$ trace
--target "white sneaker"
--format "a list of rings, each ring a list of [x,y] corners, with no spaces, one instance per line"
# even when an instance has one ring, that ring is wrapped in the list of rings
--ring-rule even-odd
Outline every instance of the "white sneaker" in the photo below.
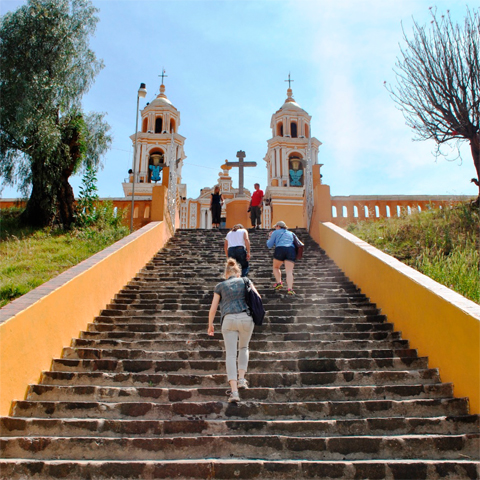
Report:
[[[248,383],[246,379],[244,378],[240,379],[239,379],[237,383],[239,389],[247,389],[248,387]]]
[[[229,391],[228,390],[227,395],[229,395],[228,402],[231,403],[236,403],[240,401],[240,399],[238,391],[234,392],[233,391]]]

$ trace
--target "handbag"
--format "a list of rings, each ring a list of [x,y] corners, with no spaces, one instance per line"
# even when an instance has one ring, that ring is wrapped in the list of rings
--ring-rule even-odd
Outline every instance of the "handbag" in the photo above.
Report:
[[[247,305],[248,309],[248,313],[253,319],[254,324],[260,326],[263,324],[263,320],[265,316],[265,311],[263,305],[262,299],[258,294],[252,287],[251,281],[243,276],[243,280],[245,285],[245,298]]]
[[[302,259],[304,248],[304,243],[301,242],[295,234],[293,234],[293,243],[295,247],[296,251],[296,260],[298,260]]]

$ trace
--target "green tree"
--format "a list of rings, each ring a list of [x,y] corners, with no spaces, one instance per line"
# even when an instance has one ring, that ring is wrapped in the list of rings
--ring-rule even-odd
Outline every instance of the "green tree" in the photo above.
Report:
[[[437,154],[442,154],[441,147],[448,142],[456,142],[457,151],[461,142],[468,141],[478,177],[472,180],[480,189],[480,9],[471,11],[467,8],[467,13],[463,26],[453,23],[449,12],[439,18],[435,8],[431,8],[432,21],[428,27],[414,23],[413,38],[409,39],[404,31],[405,47],[401,48],[401,57],[397,57],[396,68],[397,86],[387,87],[395,101],[403,112],[407,125],[414,129],[417,139],[422,140],[433,139],[437,146]]]
[[[85,166],[99,167],[102,154],[108,149],[111,139],[108,133],[109,127],[102,114],[94,113],[87,115],[82,112],[81,99],[91,86],[95,77],[104,66],[89,47],[89,38],[94,33],[98,20],[95,9],[89,0],[31,0],[14,12],[8,13],[0,19],[0,98],[0,167],[4,184],[17,185],[29,199],[22,218],[27,224],[43,226],[57,221],[68,228],[74,219],[73,191],[69,183],[69,177]]]
[[[98,203],[98,197],[96,184],[97,180],[95,170],[89,166],[86,169],[82,179],[82,183],[80,190],[77,206],[77,214],[79,218],[79,223],[83,225],[91,225],[95,220],[96,203]]]

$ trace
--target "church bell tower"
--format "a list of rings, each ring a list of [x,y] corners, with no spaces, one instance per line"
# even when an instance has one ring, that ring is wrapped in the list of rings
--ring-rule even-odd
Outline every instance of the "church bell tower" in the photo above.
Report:
[[[305,188],[305,173],[309,160],[311,165],[318,165],[318,150],[321,144],[319,140],[311,136],[311,116],[294,100],[289,76],[289,87],[287,91],[287,98],[282,106],[272,116],[270,125],[273,137],[267,141],[268,147],[267,153],[264,159],[267,164],[268,180],[265,197],[267,202],[272,207],[272,225],[280,220],[285,221],[290,227],[301,226],[303,215],[303,200]]]
[[[175,159],[177,171],[177,183],[181,184],[181,173],[183,161],[186,157],[184,153],[184,146],[185,138],[178,133],[180,122],[180,113],[166,96],[163,81],[164,74],[162,74],[162,83],[160,87],[160,92],[154,100],[146,105],[141,112],[140,130],[137,134],[137,140],[135,146],[135,133],[130,137],[133,143],[135,164],[129,174],[129,182],[123,183],[123,187],[125,196],[131,196],[133,180],[135,183],[135,195],[151,196],[154,184],[163,182],[163,169],[169,165]]]

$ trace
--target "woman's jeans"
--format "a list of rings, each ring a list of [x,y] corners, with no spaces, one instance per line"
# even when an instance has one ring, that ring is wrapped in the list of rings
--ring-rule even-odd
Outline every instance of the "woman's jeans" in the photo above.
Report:
[[[247,371],[249,356],[249,342],[253,332],[254,324],[252,317],[245,312],[235,314],[229,314],[225,315],[222,325],[222,334],[224,339],[226,354],[226,366],[228,381],[233,380],[237,380],[237,341],[239,350],[238,361],[238,369]]]
[[[228,257],[236,260],[240,265],[242,269],[241,277],[247,276],[249,269],[249,263],[247,259],[247,252],[245,246],[237,246],[233,247],[228,247]]]

